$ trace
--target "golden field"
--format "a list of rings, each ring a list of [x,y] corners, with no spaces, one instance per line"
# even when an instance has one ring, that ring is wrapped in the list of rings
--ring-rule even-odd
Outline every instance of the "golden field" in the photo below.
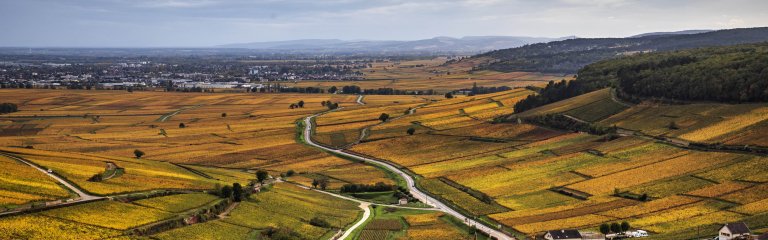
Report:
[[[705,151],[677,146],[661,140],[667,138],[694,142],[767,147],[765,133],[768,117],[764,103],[734,105],[710,103],[671,105],[647,102],[628,107],[612,99],[608,88],[511,116],[525,117],[546,114],[564,114],[601,126],[621,128],[639,133],[607,137],[567,131],[515,121],[498,123],[514,112],[514,104],[534,92],[520,87],[509,91],[448,99],[438,96],[364,96],[365,105],[355,104],[357,96],[337,94],[222,94],[28,90],[0,90],[0,94],[20,105],[22,111],[0,116],[0,149],[51,169],[90,193],[105,195],[161,189],[211,189],[217,184],[246,183],[254,179],[253,170],[267,169],[273,177],[293,169],[297,174],[288,180],[309,186],[314,178],[327,178],[332,191],[347,183],[395,183],[386,172],[373,166],[343,159],[297,142],[297,121],[325,110],[320,101],[339,102],[343,108],[317,117],[312,138],[324,144],[379,158],[407,169],[417,177],[419,187],[463,211],[525,235],[560,228],[592,229],[604,222],[626,221],[634,226],[652,231],[658,238],[697,238],[707,236],[693,229],[706,228],[708,235],[717,230],[708,229],[725,221],[747,221],[753,229],[768,229],[768,156],[737,151]],[[287,226],[313,239],[325,236],[331,231],[307,224],[308,219],[320,215],[336,228],[344,228],[358,213],[357,205],[310,192],[289,184],[281,184],[240,204],[227,218],[154,235],[164,240],[177,236],[209,236],[208,227],[237,239],[267,227]],[[28,224],[35,218],[55,218],[63,226],[75,224],[79,228],[94,228],[95,239],[174,216],[209,202],[211,196],[187,194],[128,203],[100,202],[53,210],[22,217],[0,218],[0,227]],[[365,88],[389,87],[413,90],[438,85],[446,89],[469,88],[474,81],[483,86],[523,86],[563,78],[536,74],[455,71],[448,75],[437,60],[415,63],[378,63],[366,74],[367,80],[354,82],[298,82],[296,86],[342,86],[353,83]],[[0,185],[14,187],[0,192],[0,204],[8,205],[65,198],[70,195],[42,174],[19,176],[20,171],[0,171]],[[405,235],[417,240],[427,236],[455,236],[438,217],[416,215],[402,218],[412,226]],[[132,216],[118,221],[106,216],[94,221],[94,226],[80,226],[77,219],[98,210],[131,212]],[[89,182],[87,178],[104,171],[108,161],[126,169],[124,175],[101,182]],[[23,164],[0,158],[14,169],[25,169]],[[289,109],[289,104],[304,100],[305,108]],[[133,149],[140,149],[147,154],[136,160]],[[382,112],[391,116],[385,123],[377,119]],[[66,212],[83,207],[82,215]],[[646,202],[631,197],[647,194]],[[22,236],[17,231],[5,236]],[[413,136],[405,131],[414,127]],[[422,63],[428,67],[409,67]],[[189,204],[176,206],[179,200]],[[671,121],[679,128],[669,128]]]

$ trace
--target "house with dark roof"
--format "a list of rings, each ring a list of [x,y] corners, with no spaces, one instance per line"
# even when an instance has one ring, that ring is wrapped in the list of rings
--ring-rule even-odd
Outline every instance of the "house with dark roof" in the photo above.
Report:
[[[557,230],[547,231],[544,236],[545,239],[550,240],[583,240],[582,236],[578,230],[570,229],[566,230]]]
[[[751,236],[751,231],[744,222],[739,222],[735,223],[728,223],[721,227],[719,231],[718,240],[734,240],[749,239]]]

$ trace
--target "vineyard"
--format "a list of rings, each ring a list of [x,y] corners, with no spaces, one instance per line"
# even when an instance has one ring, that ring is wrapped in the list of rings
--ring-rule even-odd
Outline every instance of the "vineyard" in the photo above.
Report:
[[[283,227],[306,239],[327,238],[354,222],[360,212],[357,204],[295,186],[310,186],[322,179],[328,190],[334,192],[346,184],[396,183],[382,168],[342,158],[297,141],[297,121],[328,109],[322,102],[340,103],[341,108],[316,117],[312,138],[318,142],[385,161],[403,168],[416,177],[418,187],[468,216],[478,217],[492,225],[502,225],[505,230],[527,236],[548,230],[570,228],[594,230],[602,223],[626,221],[663,239],[706,238],[723,222],[745,221],[754,229],[768,229],[768,156],[750,151],[753,147],[765,147],[766,104],[737,104],[701,103],[672,105],[649,101],[634,105],[616,102],[608,88],[515,114],[513,104],[536,92],[521,88],[494,93],[445,99],[441,96],[364,96],[360,105],[355,94],[227,94],[78,91],[31,90],[36,95],[20,90],[0,90],[20,107],[20,111],[0,116],[0,151],[25,159],[97,197],[184,189],[185,193],[121,202],[107,199],[16,216],[0,217],[0,238],[47,239],[54,233],[65,239],[77,239],[77,232],[88,231],[86,238],[117,238],[136,229],[175,219],[220,201],[218,197],[205,192],[238,183],[249,188],[255,182],[257,170],[266,170],[271,177],[281,176],[292,183],[279,183],[250,196],[221,218],[151,234],[153,238],[242,239]],[[354,239],[461,239],[470,238],[462,221],[436,212],[400,209],[392,211],[380,206],[373,208],[375,216],[354,234]],[[57,200],[66,201],[78,198],[48,175],[13,159],[0,156],[0,210],[9,211],[24,206],[38,207]],[[570,131],[521,119],[548,114],[565,115],[589,125],[621,130],[614,134],[599,135]],[[106,173],[118,165],[124,172],[96,182],[94,176]],[[477,82],[493,82],[494,74],[478,72],[489,79]],[[288,107],[303,100],[303,107]],[[38,226],[34,223],[50,221],[50,225]],[[324,82],[303,82],[299,84],[329,84]],[[737,146],[724,151],[717,146]],[[314,219],[328,224],[309,224]],[[18,231],[19,226],[35,230]],[[381,84],[376,80],[365,84]]]
[[[395,239],[474,239],[469,233],[469,229],[456,219],[439,212],[433,212],[420,210],[391,208],[387,207],[375,207],[373,213],[374,219],[368,222],[354,239],[364,240]],[[486,237],[481,235],[479,239],[486,239]]]
[[[514,121],[515,116],[523,117],[547,114],[565,114],[587,122],[632,130],[653,136],[668,136],[707,143],[718,141],[745,141],[747,136],[762,139],[757,133],[764,125],[764,104],[727,105],[717,104],[668,105],[649,103],[628,107],[613,100],[609,90],[605,89],[531,110],[512,117],[510,123],[496,123],[475,114],[506,107],[510,102],[499,104],[492,101],[517,98],[519,91],[457,98],[431,103],[421,107],[413,114],[373,127],[368,141],[352,146],[350,150],[377,157],[408,168],[421,177],[420,186],[441,199],[460,208],[470,215],[485,216],[514,230],[528,234],[554,229],[573,228],[593,229],[602,222],[627,221],[633,225],[654,231],[661,236],[699,236],[688,229],[715,225],[724,221],[747,220],[766,215],[764,195],[755,193],[767,184],[765,176],[765,158],[742,153],[713,152],[682,148],[642,136],[617,136],[608,138],[581,133],[570,133]],[[414,125],[421,126],[415,135],[392,133]],[[446,185],[440,178],[449,179],[458,185]],[[690,223],[679,223],[682,218],[696,219]],[[757,227],[768,227],[768,222],[757,222]],[[671,120],[675,122],[675,129],[669,128]],[[495,111],[504,115],[509,109]],[[639,200],[640,195],[647,195],[646,200]]]

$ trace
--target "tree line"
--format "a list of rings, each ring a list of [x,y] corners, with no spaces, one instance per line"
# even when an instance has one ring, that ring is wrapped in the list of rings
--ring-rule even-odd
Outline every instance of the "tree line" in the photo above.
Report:
[[[18,107],[16,104],[12,103],[3,103],[1,104],[0,105],[0,114],[4,114],[16,112],[18,111]]]
[[[340,189],[340,193],[348,193],[369,192],[381,192],[392,191],[396,189],[393,185],[382,183],[384,182],[378,182],[374,184],[344,184]]]

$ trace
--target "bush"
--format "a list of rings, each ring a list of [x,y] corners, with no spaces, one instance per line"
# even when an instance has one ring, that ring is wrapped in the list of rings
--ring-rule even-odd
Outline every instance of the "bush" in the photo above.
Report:
[[[310,224],[317,227],[326,228],[330,228],[331,226],[328,222],[320,218],[316,217],[314,217],[309,221],[309,225]]]
[[[146,154],[142,151],[137,149],[135,151],[134,149],[134,154],[137,159],[139,159]]]

